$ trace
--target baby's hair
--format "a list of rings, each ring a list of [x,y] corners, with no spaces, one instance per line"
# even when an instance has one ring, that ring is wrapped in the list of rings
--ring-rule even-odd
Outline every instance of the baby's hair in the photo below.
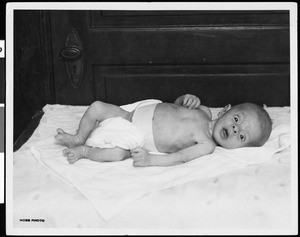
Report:
[[[253,108],[255,110],[260,127],[261,131],[261,135],[260,139],[257,140],[250,143],[249,146],[256,146],[256,147],[264,145],[267,140],[269,139],[272,129],[272,121],[268,113],[263,107],[256,104],[250,103],[243,104],[249,108]]]

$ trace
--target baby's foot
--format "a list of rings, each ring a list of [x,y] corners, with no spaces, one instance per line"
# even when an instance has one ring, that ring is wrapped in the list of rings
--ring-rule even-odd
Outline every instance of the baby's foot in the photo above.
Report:
[[[72,135],[65,132],[60,128],[59,129],[58,127],[57,132],[59,134],[55,135],[55,139],[59,142],[59,144],[66,146],[70,148],[78,146],[83,144],[76,135]]]
[[[64,155],[67,156],[67,159],[70,164],[74,164],[77,161],[82,158],[85,158],[85,150],[84,146],[76,146],[78,147],[70,148],[63,150]]]

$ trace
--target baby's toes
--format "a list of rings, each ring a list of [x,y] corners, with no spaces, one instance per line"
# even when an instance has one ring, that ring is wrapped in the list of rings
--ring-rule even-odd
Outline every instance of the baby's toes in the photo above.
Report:
[[[75,157],[68,157],[67,159],[70,164],[74,164],[78,159]]]
[[[56,130],[58,134],[64,134],[64,131],[60,128],[59,128]]]
[[[67,157],[68,162],[70,163],[74,160],[73,159],[72,157]]]
[[[63,149],[63,154],[70,158],[73,157],[74,157],[74,153],[69,149],[65,149],[64,151]]]
[[[63,152],[64,155],[67,155],[69,151],[68,150],[70,149],[64,149]]]
[[[60,134],[58,134],[53,137],[57,140],[61,140],[62,139],[62,135]]]

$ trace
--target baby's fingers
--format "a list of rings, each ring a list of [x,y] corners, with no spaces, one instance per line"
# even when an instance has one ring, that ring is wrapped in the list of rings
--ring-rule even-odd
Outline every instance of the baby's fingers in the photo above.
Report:
[[[182,104],[182,105],[186,105],[188,101],[190,98],[190,97],[185,96],[183,101]]]
[[[140,155],[144,150],[144,149],[140,147],[136,147],[136,148],[130,150],[131,157],[134,157]]]
[[[189,107],[190,109],[194,109],[199,107],[201,102],[200,103],[200,99],[196,97],[193,101],[191,105]]]
[[[148,166],[147,162],[144,161],[146,160],[140,159],[134,159],[133,164],[134,167],[143,167]]]
[[[201,102],[199,98],[197,98],[197,102],[195,106],[195,108],[198,108],[201,104]]]
[[[190,99],[189,97],[184,105],[187,107],[189,107],[193,104],[194,98],[190,97]]]
[[[144,166],[143,163],[144,163],[142,157],[138,156],[134,156],[132,157],[133,161],[133,164],[131,164],[135,167],[140,167]]]
[[[141,160],[141,157],[139,156],[132,156],[133,162],[137,162]]]
[[[136,147],[132,149],[130,149],[130,153],[137,153],[142,151],[142,148],[140,147]]]
[[[133,164],[134,167],[141,167],[142,166],[140,162],[136,161],[134,161]]]
[[[193,100],[191,104],[190,102],[189,109],[191,109],[195,108],[195,106],[197,102],[196,100]]]

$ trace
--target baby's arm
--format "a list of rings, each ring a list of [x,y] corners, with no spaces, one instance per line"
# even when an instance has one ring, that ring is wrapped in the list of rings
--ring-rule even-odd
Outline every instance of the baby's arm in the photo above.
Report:
[[[142,148],[138,148],[131,150],[131,154],[134,162],[133,161],[133,166],[139,167],[148,166],[171,166],[181,164],[192,160],[201,156],[209,154],[213,152],[215,148],[215,144],[212,142],[208,141],[204,141],[195,145],[181,150],[175,153],[173,153],[165,155],[156,155],[150,154],[145,150]]]
[[[201,105],[196,109],[200,109],[204,111],[208,116],[211,121],[212,118],[212,114],[210,110],[207,106]]]

